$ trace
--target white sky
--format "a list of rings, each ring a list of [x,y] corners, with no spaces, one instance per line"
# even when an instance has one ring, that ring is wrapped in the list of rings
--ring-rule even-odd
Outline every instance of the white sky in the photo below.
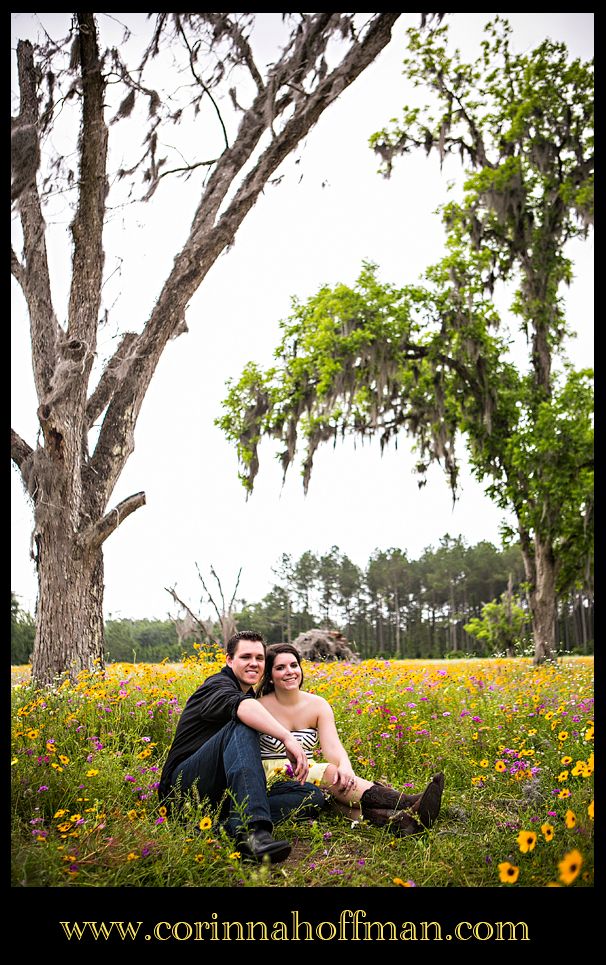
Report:
[[[196,570],[197,562],[211,591],[210,564],[219,573],[228,600],[242,566],[238,597],[258,602],[276,581],[272,569],[283,552],[297,559],[306,549],[321,554],[334,545],[363,567],[375,548],[400,547],[414,559],[446,533],[463,536],[470,545],[485,539],[498,544],[501,515],[463,465],[460,496],[454,507],[442,470],[433,466],[426,486],[419,490],[407,436],[380,455],[378,442],[326,444],[317,451],[308,495],[304,498],[298,465],[291,467],[284,486],[271,443],[261,445],[261,468],[249,501],[237,477],[237,455],[214,425],[228,378],[237,378],[249,359],[267,367],[279,338],[279,321],[289,314],[292,295],[305,300],[323,284],[354,283],[364,258],[378,263],[380,277],[398,286],[413,282],[441,256],[443,234],[435,209],[445,199],[448,181],[461,177],[458,161],[439,169],[437,158],[419,152],[396,161],[391,181],[376,174],[380,163],[368,146],[368,137],[398,115],[414,96],[401,75],[406,29],[419,23],[419,14],[404,14],[395,26],[392,43],[322,117],[301,148],[281,167],[282,184],[267,187],[238,233],[234,247],[220,257],[190,303],[186,318],[190,331],[169,344],[158,367],[137,423],[134,449],[108,507],[143,489],[148,501],[105,542],[105,613],[114,617],[163,618],[177,610],[164,588],[173,585],[193,609],[211,616]],[[187,233],[199,194],[200,178],[186,183],[166,180],[150,204],[113,211],[105,233],[108,323],[100,333],[99,352],[112,353],[118,331],[140,330]],[[512,25],[514,50],[528,50],[546,38],[566,42],[572,57],[593,57],[593,13],[506,14]],[[37,441],[36,401],[29,357],[29,335],[17,283],[12,284],[12,425],[32,447]],[[576,280],[565,294],[571,327],[578,333],[567,352],[577,366],[593,366],[593,244],[591,240],[571,248]],[[32,613],[36,595],[35,569],[29,555],[32,514],[16,469],[12,468],[11,587]],[[483,26],[494,14],[449,14],[450,38],[466,58],[478,55]],[[31,14],[14,14],[12,48],[31,26]],[[49,255],[58,293],[63,253],[59,241]],[[66,233],[70,217],[66,208],[56,208],[52,231]],[[56,37],[67,32],[54,23]],[[263,15],[268,28],[273,15]]]

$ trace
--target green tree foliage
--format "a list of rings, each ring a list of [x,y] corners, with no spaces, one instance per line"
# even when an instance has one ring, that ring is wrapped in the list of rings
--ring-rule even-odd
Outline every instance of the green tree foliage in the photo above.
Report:
[[[34,644],[36,626],[35,621],[31,615],[22,610],[17,595],[11,591],[11,665],[23,665],[28,663]]]
[[[169,620],[163,621],[143,619],[139,620],[108,620],[105,624],[105,635],[106,655],[109,662],[129,662],[179,662],[185,653],[190,655],[194,653],[193,648],[179,643],[173,621]]]
[[[490,652],[497,654],[505,654],[510,657],[514,656],[516,649],[524,640],[524,629],[528,622],[528,615],[523,608],[519,605],[520,601],[504,592],[499,601],[495,600],[483,606],[481,618],[474,618],[464,626],[465,631],[479,640],[485,643]]]
[[[265,373],[250,362],[237,384],[231,384],[219,425],[237,446],[244,485],[251,490],[258,467],[257,447],[263,436],[274,438],[283,446],[279,454],[285,473],[303,442],[303,487],[309,484],[315,452],[320,443],[340,435],[378,435],[382,446],[402,431],[413,437],[421,483],[430,462],[441,463],[455,492],[458,470],[454,441],[461,432],[474,473],[497,504],[515,514],[519,542],[523,555],[537,662],[551,656],[555,645],[557,593],[586,582],[592,551],[593,476],[591,371],[574,372],[565,360],[564,343],[568,333],[559,289],[572,278],[572,266],[564,251],[568,240],[586,235],[593,216],[593,65],[569,60],[565,45],[546,41],[527,54],[515,54],[509,47],[509,25],[498,17],[487,28],[481,57],[471,65],[446,52],[447,27],[437,28],[428,36],[411,29],[405,75],[431,91],[433,102],[424,108],[405,108],[403,122],[371,138],[389,173],[395,157],[418,147],[439,152],[441,160],[456,150],[468,166],[462,202],[450,202],[441,209],[447,236],[445,257],[426,271],[424,283],[398,288],[378,280],[376,266],[366,263],[355,285],[324,286],[304,303],[294,299],[292,315],[282,324],[283,338],[275,353],[276,364]],[[507,283],[513,316],[528,345],[528,366],[515,366],[507,352],[518,333],[497,312],[493,298],[496,283]]]

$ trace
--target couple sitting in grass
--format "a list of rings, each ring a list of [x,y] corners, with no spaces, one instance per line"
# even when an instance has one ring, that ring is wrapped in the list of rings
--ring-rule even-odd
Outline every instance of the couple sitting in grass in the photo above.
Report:
[[[179,797],[195,787],[199,796],[217,804],[230,792],[224,828],[233,836],[243,857],[259,861],[268,858],[272,863],[284,860],[290,852],[290,843],[273,838],[273,826],[295,812],[299,816],[312,816],[325,806],[327,796],[342,808],[398,835],[416,834],[433,825],[439,812],[444,782],[443,774],[436,774],[422,793],[410,795],[355,775],[337,731],[332,710],[326,699],[302,690],[303,674],[298,651],[288,643],[266,647],[261,634],[243,630],[228,641],[225,668],[205,681],[187,700],[162,772],[158,794],[164,804],[178,803]],[[324,761],[320,763],[313,761],[313,750],[319,743]],[[260,683],[258,697],[254,688]]]

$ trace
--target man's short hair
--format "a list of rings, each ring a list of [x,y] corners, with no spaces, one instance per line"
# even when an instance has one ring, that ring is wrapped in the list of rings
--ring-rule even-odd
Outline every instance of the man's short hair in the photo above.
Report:
[[[262,635],[256,631],[246,630],[236,632],[228,641],[226,647],[226,655],[233,658],[237,649],[238,645],[241,640],[252,642],[258,642],[262,644],[265,654],[266,648],[266,644]]]

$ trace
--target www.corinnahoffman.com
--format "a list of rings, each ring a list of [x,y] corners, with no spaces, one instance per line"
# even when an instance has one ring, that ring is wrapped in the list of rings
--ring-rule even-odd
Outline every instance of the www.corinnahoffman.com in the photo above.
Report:
[[[294,910],[282,920],[245,922],[220,919],[217,913],[212,913],[206,921],[158,921],[147,926],[141,921],[59,921],[65,939],[71,941],[121,939],[125,941],[145,940],[166,941],[372,941],[380,940],[397,941],[489,941],[530,941],[528,925],[522,921],[460,921],[445,929],[439,921],[383,921],[369,920],[365,911],[344,909],[336,919],[311,923]]]

